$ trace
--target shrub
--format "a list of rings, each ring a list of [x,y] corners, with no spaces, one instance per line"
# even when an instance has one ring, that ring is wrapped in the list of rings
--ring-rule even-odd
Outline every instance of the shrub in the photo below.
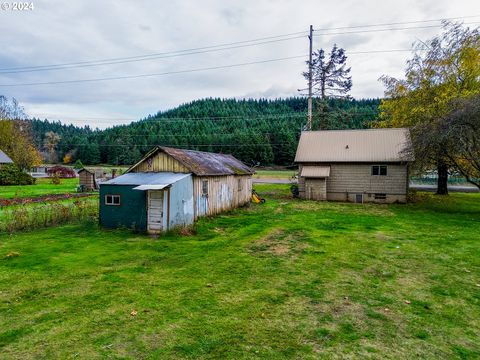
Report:
[[[79,170],[83,168],[84,168],[84,166],[81,160],[79,159],[77,159],[76,162],[75,162],[73,167],[75,168],[73,169]]]
[[[58,174],[59,173],[54,173],[52,177],[51,178],[51,183],[55,185],[57,185],[61,184],[61,180]]]
[[[72,168],[61,166],[55,166],[53,167],[48,169],[47,172],[49,176],[53,176],[56,175],[60,178],[73,178],[77,177],[75,172]]]
[[[8,164],[0,167],[0,185],[31,185],[35,183],[35,179],[31,176],[23,171],[13,164]]]

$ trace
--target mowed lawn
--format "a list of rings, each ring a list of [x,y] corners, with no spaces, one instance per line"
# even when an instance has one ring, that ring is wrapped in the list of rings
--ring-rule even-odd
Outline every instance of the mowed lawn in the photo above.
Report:
[[[99,229],[93,222],[11,235],[0,235],[0,359],[90,359],[103,358],[126,359],[409,359],[471,359],[480,357],[480,194],[455,194],[445,198],[428,195],[415,204],[390,206],[311,202],[290,199],[287,186],[257,185],[257,190],[267,197],[267,203],[237,210],[225,215],[199,221],[195,235],[170,234],[157,239],[123,230],[109,231]]]
[[[58,194],[75,193],[79,183],[79,178],[69,179],[61,179],[61,184],[52,184],[51,179],[45,178],[36,178],[36,184],[32,185],[14,186],[0,186],[0,199],[24,198],[29,197],[37,197],[45,195]]]

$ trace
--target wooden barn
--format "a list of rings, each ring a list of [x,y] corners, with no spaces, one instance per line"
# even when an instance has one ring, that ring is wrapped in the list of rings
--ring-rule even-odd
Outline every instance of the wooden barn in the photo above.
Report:
[[[395,202],[406,202],[409,184],[408,167],[413,158],[410,150],[410,140],[409,129],[394,129],[340,130],[316,131],[310,131],[302,132],[297,150],[295,161],[299,166],[299,194],[301,198],[313,200],[322,200],[345,201],[361,203],[368,202],[390,203]]]
[[[240,161],[230,155],[162,147],[155,147],[138,162],[128,169],[124,175],[100,184],[100,223],[106,227],[114,227],[123,226],[153,233],[165,231],[173,227],[190,224],[199,217],[213,215],[238,207],[250,201],[252,188],[252,170]]]

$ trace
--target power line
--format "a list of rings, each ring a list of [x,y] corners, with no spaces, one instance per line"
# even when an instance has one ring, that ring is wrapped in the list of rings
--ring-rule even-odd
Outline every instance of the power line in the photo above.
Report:
[[[220,51],[234,48],[259,45],[274,42],[283,41],[300,38],[306,35],[307,31],[300,31],[291,33],[247,40],[200,47],[174,51],[126,57],[110,58],[106,59],[77,62],[62,63],[46,65],[29,66],[21,67],[1,68],[0,72],[5,74],[14,73],[40,71],[66,69],[76,67],[81,67],[107,65],[121,63],[150,60],[169,57],[189,55],[214,51]],[[401,25],[434,22],[448,20],[462,19],[478,17],[479,15],[466,16],[423,20],[361,25],[330,28],[320,28],[315,31],[325,31],[360,28],[384,26]],[[360,32],[386,31],[419,28],[437,27],[442,25],[431,25],[433,26],[389,29],[380,29]],[[345,33],[327,33],[322,35],[336,35]],[[357,33],[355,32],[346,32],[346,34]],[[231,45],[245,44],[238,46]]]
[[[412,27],[392,28],[381,29],[363,30],[354,31],[340,32],[318,33],[314,33],[314,37],[322,36],[335,35],[342,35],[351,34],[364,33],[381,32],[390,31],[405,30],[416,29],[437,28],[443,26],[441,25],[429,25],[427,26],[416,26]],[[478,24],[478,22],[473,22],[469,23],[465,23],[465,25],[474,24]]]
[[[272,40],[250,44],[239,45],[208,50],[202,50],[198,51],[167,55],[160,55],[156,56],[150,55],[143,58],[119,60],[115,61],[105,62],[92,63],[88,64],[66,65],[51,67],[4,71],[5,70],[0,70],[0,74],[6,74],[21,73],[32,72],[47,71],[62,70],[76,68],[80,68],[100,66],[146,61],[169,58],[181,56],[186,56],[190,55],[207,53],[227,50],[261,45],[280,42],[285,41],[302,38],[305,36],[296,36],[282,39]]]
[[[300,58],[304,58],[306,55],[295,56],[287,57],[250,62],[203,68],[191,69],[159,73],[133,75],[99,78],[85,79],[58,81],[13,84],[0,84],[0,86],[7,87],[31,86],[44,85],[66,84],[75,83],[91,82],[104,81],[130,79],[170,75],[194,72],[213,70],[257,64],[282,61]],[[386,50],[355,51],[347,52],[347,55],[351,54],[355,55],[357,54],[380,53],[397,52],[412,51],[412,49],[390,49]]]
[[[237,121],[264,120],[268,119],[279,120],[289,120],[292,118],[302,118],[306,115],[301,112],[296,112],[290,114],[286,113],[280,114],[258,115],[243,115],[227,116],[197,117],[156,117],[140,119],[130,118],[132,119],[110,118],[103,118],[81,117],[74,118],[70,117],[65,117],[57,115],[48,115],[52,118],[56,118],[71,121],[84,121],[98,119],[96,120],[115,121],[121,121],[119,120],[150,123],[160,123],[178,122],[182,121],[186,122],[195,121],[209,122],[216,121]],[[371,111],[355,111],[353,107],[348,109],[338,109],[345,111],[349,115],[369,115],[379,110],[371,108]],[[36,116],[32,119],[43,121]],[[126,124],[117,124],[120,126]]]
[[[226,43],[208,46],[187,49],[167,52],[156,53],[152,54],[127,57],[109,58],[107,59],[65,63],[45,65],[32,66],[20,67],[4,68],[0,69],[0,71],[18,70],[25,69],[29,69],[49,67],[63,66],[78,65],[85,64],[106,62],[111,61],[117,61],[134,59],[157,56],[173,54],[186,52],[190,52],[199,50],[210,49],[227,46],[247,43],[272,39],[296,35],[302,34],[306,34],[306,31],[298,32],[280,35],[266,37],[248,40]]]
[[[26,86],[49,85],[61,84],[80,83],[94,82],[116,80],[132,79],[141,78],[161,76],[176,74],[188,73],[204,71],[221,69],[245,66],[250,65],[259,64],[282,61],[301,58],[305,58],[305,55],[298,55],[300,56],[295,56],[272,59],[257,61],[210,67],[191,69],[149,74],[132,75],[100,78],[84,79],[60,81],[40,82],[31,83],[9,84],[0,84],[0,87],[13,87]]]
[[[446,18],[441,18],[425,20],[419,20],[403,22],[397,22],[383,23],[364,25],[347,26],[332,28],[317,28],[316,31],[340,30],[344,29],[373,27],[384,26],[403,25],[419,23],[433,22],[454,20],[479,17],[480,15],[471,15],[469,16],[454,17]]]

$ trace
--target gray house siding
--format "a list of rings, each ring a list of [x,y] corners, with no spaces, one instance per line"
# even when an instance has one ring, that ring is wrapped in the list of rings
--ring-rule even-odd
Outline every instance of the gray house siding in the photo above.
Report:
[[[330,176],[326,178],[326,199],[336,201],[357,201],[357,195],[361,195],[362,202],[377,202],[381,203],[400,202],[406,202],[408,186],[408,165],[401,163],[305,163],[300,165],[300,174],[302,165],[307,165],[330,166]],[[301,198],[312,198],[312,191],[309,185],[313,179],[299,177],[299,190]],[[372,165],[387,165],[387,176],[372,175]]]
[[[171,229],[176,227],[188,225],[194,222],[193,188],[193,180],[191,175],[172,184],[171,188],[165,190],[167,201],[164,202],[165,212],[163,213],[168,214],[164,219],[165,221],[164,229]]]

